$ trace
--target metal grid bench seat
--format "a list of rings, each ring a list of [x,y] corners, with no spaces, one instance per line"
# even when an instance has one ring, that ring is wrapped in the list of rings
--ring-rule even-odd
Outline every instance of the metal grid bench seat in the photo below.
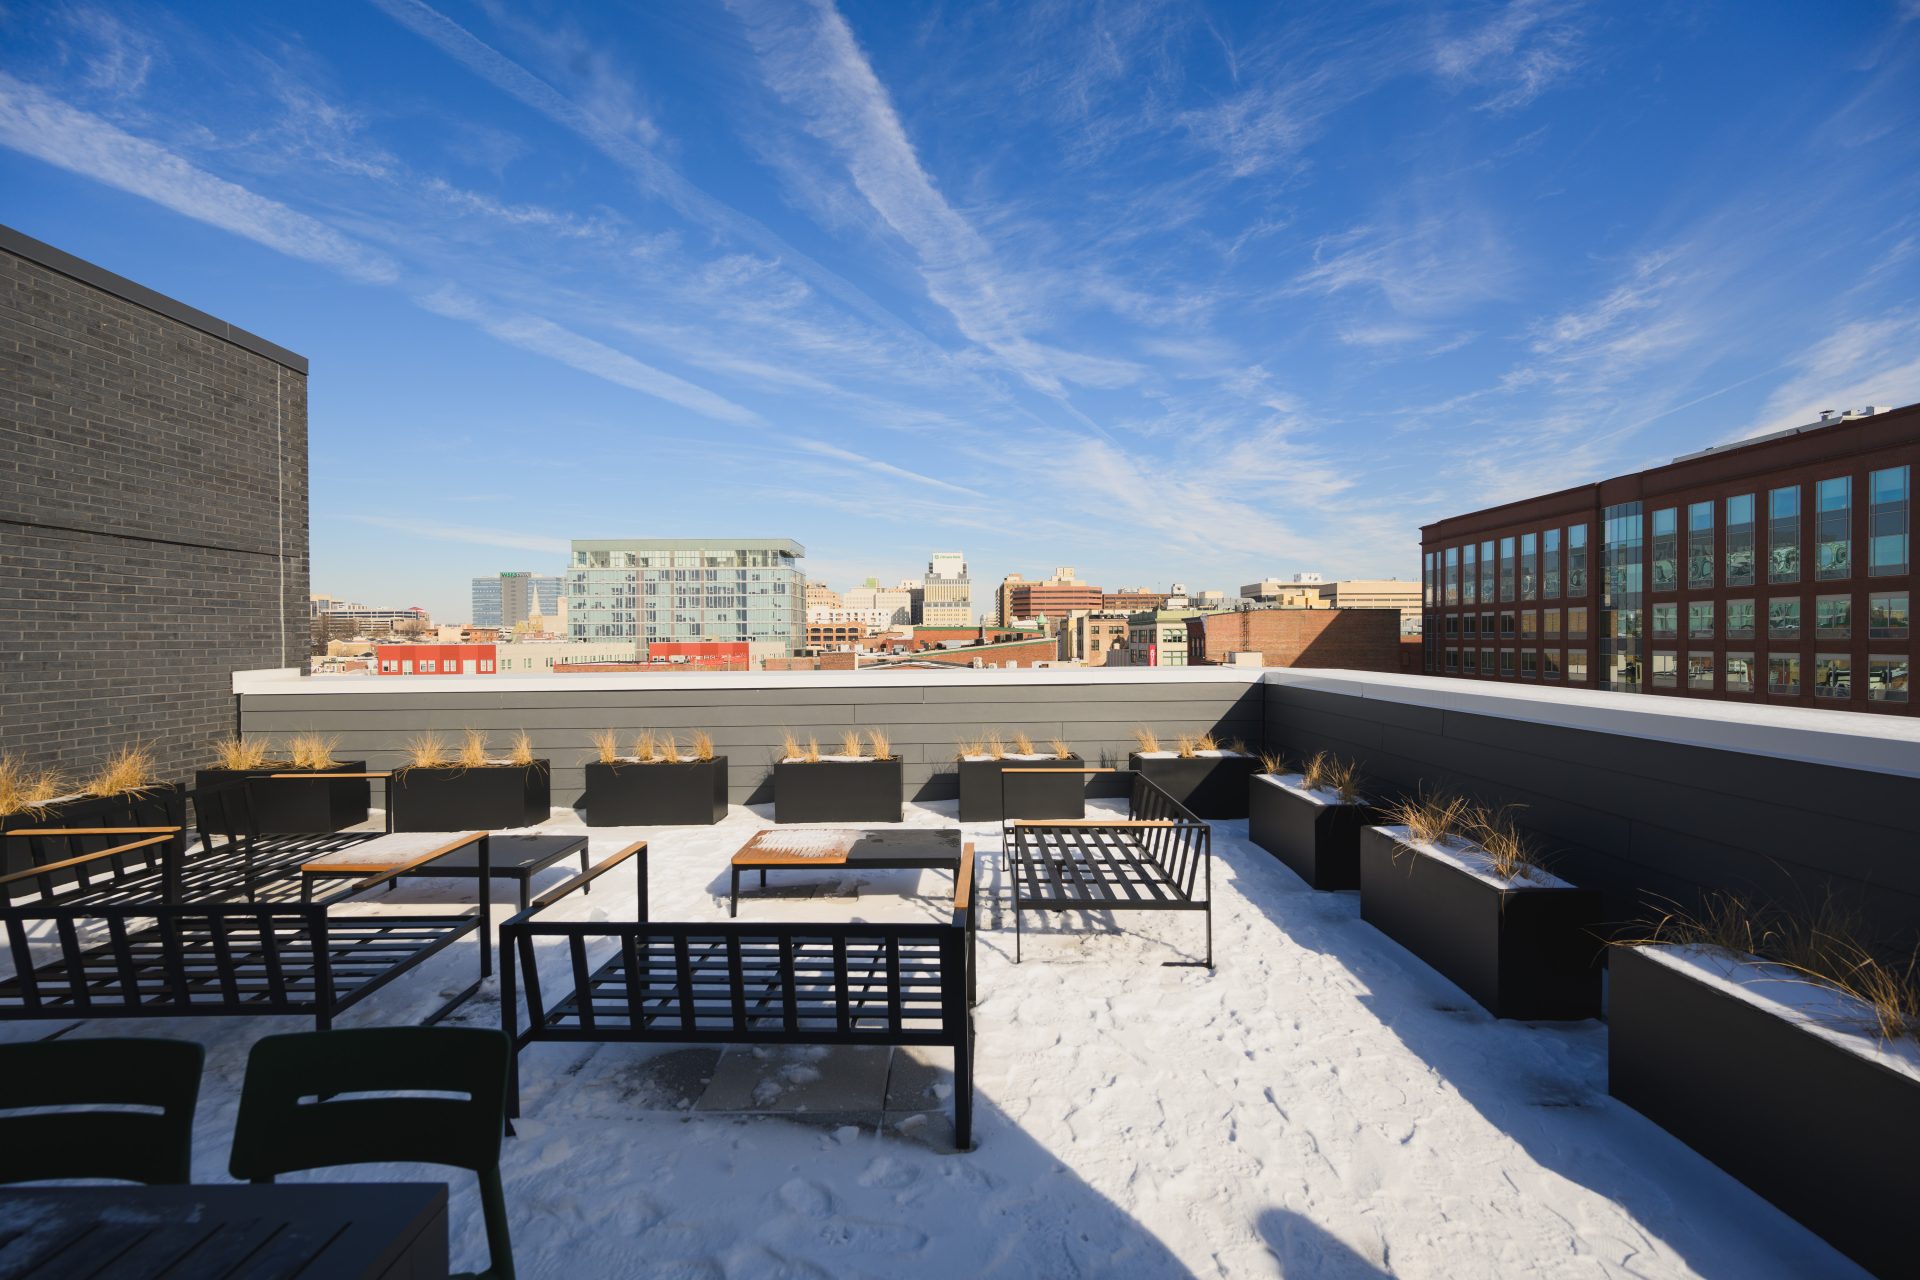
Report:
[[[566,922],[538,919],[539,911],[624,860],[635,859],[640,883],[638,916],[645,916],[645,845],[641,842],[539,899],[502,928],[502,1022],[517,1050],[534,1041],[943,1046],[955,1051],[955,1135],[960,1149],[971,1147],[971,848],[963,856],[949,923],[740,924],[736,923]],[[536,964],[536,943],[543,938],[566,949],[569,982],[550,999]],[[520,1028],[516,988],[523,974],[528,1026]],[[604,958],[589,961],[589,944],[611,944]],[[509,1114],[519,1114],[516,1073]]]
[[[1002,837],[1013,887],[1017,963],[1022,959],[1023,911],[1199,911],[1205,916],[1206,949],[1204,962],[1167,962],[1212,967],[1210,828],[1150,780],[1136,773],[1131,780],[1127,818],[1013,819],[1004,824]]]

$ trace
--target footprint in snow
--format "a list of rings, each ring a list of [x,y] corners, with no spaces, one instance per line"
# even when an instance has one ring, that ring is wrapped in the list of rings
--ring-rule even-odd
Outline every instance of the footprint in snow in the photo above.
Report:
[[[794,1178],[782,1185],[778,1193],[780,1200],[792,1212],[809,1217],[824,1218],[830,1215],[833,1209],[833,1200],[830,1192],[819,1184],[800,1178]]]

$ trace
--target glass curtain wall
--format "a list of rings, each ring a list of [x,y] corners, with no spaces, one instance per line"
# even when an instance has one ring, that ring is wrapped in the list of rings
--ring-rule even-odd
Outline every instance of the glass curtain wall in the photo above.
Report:
[[[1602,515],[1601,582],[1599,641],[1600,682],[1603,688],[1621,691],[1639,691],[1642,683],[1642,637],[1644,518],[1639,501],[1606,508]]]

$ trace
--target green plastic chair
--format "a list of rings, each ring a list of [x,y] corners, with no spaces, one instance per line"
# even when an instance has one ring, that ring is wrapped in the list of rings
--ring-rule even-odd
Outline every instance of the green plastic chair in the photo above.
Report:
[[[0,1108],[60,1108],[31,1114],[0,1114],[0,1184],[63,1179],[110,1179],[152,1184],[185,1184],[191,1181],[192,1131],[204,1060],[204,1048],[190,1041],[138,1038],[60,1040],[0,1046]]]
[[[267,1183],[280,1174],[345,1165],[394,1162],[440,1164],[469,1170],[478,1175],[491,1264],[482,1277],[511,1280],[514,1274],[499,1162],[505,1119],[510,1044],[504,1032],[495,1029],[440,1027],[385,1027],[275,1035],[258,1040],[249,1056],[229,1162],[232,1177]],[[397,1093],[429,1093],[454,1096],[367,1096]]]

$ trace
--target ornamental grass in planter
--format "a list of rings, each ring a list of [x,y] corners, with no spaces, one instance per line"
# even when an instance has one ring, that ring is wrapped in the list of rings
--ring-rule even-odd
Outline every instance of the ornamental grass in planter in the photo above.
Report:
[[[628,752],[623,752],[617,734],[609,728],[594,736],[597,758],[586,763],[585,820],[588,826],[633,825],[643,826],[712,825],[725,817],[727,809],[728,757],[716,754],[710,734],[695,730],[684,748],[674,735],[642,730]]]
[[[902,763],[884,731],[847,731],[836,753],[825,753],[815,737],[804,742],[787,732],[775,768],[775,822],[900,822],[903,792]]]
[[[137,742],[114,752],[91,775],[77,779],[52,768],[32,768],[7,756],[0,756],[0,832],[33,827],[52,827],[160,825],[185,826],[185,787],[161,780],[152,748]],[[24,869],[33,859],[25,841],[15,840],[0,844],[0,864],[9,872]],[[176,842],[174,853],[184,853],[185,835]]]
[[[1040,749],[1024,731],[1005,738],[995,731],[983,737],[959,742],[956,752],[959,793],[959,819],[963,822],[990,822],[1004,819],[1079,818],[1085,815],[1085,775],[1015,773],[1002,777],[1006,769],[1084,769],[1086,762],[1061,739],[1055,737]]]
[[[1912,1156],[1910,1138],[1920,1133],[1920,966],[1913,955],[1894,963],[1863,942],[1857,922],[1830,902],[1811,917],[1754,908],[1734,895],[1709,896],[1699,913],[1673,912],[1611,951],[1608,1012],[1609,1091],[1878,1276],[1913,1275],[1913,1248],[1908,1216],[1920,1201],[1920,1164]]]
[[[1293,770],[1279,756],[1262,756],[1261,771],[1250,780],[1248,811],[1250,840],[1281,861],[1316,890],[1347,890],[1360,888],[1359,853],[1361,831],[1378,820],[1378,809],[1362,792],[1357,765],[1321,751]]]
[[[1600,943],[1595,931],[1602,913],[1601,894],[1565,882],[1542,867],[1508,811],[1480,808],[1459,797],[1431,793],[1404,801],[1383,812],[1384,824],[1365,827],[1359,836],[1361,917],[1433,967],[1497,1017],[1530,1020],[1568,1020],[1598,1017],[1601,996]]]
[[[456,749],[435,732],[420,733],[406,744],[408,761],[393,772],[387,791],[393,831],[450,831],[495,830],[536,825],[551,816],[549,760],[534,757],[530,737],[523,731],[517,734],[506,757],[494,756],[484,731],[467,729]]]
[[[215,766],[196,770],[194,787],[198,792],[229,785],[244,785],[256,829],[263,833],[307,834],[335,832],[366,822],[370,805],[370,780],[346,777],[327,781],[275,778],[271,774],[366,773],[365,760],[338,760],[333,755],[338,739],[313,732],[287,738],[284,752],[276,756],[264,739],[237,736],[214,744]]]
[[[1196,816],[1203,818],[1245,818],[1248,813],[1248,783],[1260,762],[1237,738],[1221,746],[1211,733],[1180,733],[1170,748],[1164,748],[1157,734],[1145,728],[1135,729],[1136,748],[1129,756],[1128,768],[1148,778]]]

